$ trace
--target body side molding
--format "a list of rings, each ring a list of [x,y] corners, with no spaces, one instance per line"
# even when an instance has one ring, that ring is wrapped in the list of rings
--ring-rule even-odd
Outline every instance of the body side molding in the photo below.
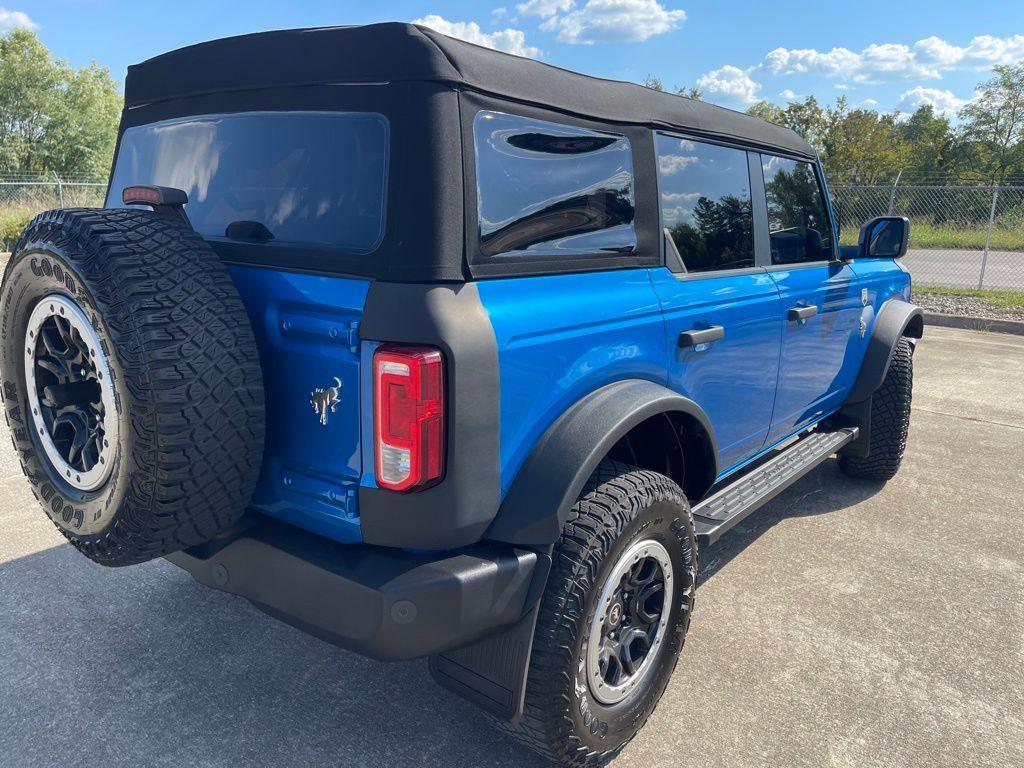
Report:
[[[615,382],[592,392],[570,407],[543,435],[518,473],[503,502],[496,518],[485,534],[484,538],[529,546],[549,547],[557,540],[568,511],[593,471],[618,441],[634,427],[647,419],[662,413],[681,413],[691,418],[706,435],[709,458],[704,487],[710,487],[717,473],[715,440],[711,424],[703,410],[693,401],[651,381],[634,379]]]

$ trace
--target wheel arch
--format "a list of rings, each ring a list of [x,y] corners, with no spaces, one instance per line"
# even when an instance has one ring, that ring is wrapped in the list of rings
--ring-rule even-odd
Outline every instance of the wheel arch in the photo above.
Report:
[[[867,401],[884,380],[898,341],[902,337],[920,339],[923,335],[923,312],[921,308],[900,298],[891,298],[884,303],[878,312],[860,371],[846,401],[849,404]]]
[[[556,542],[569,510],[593,472],[604,458],[610,457],[670,475],[683,487],[690,498],[700,498],[713,483],[717,473],[717,454],[714,433],[706,413],[695,402],[653,382],[644,380],[624,380],[603,386],[577,401],[543,433],[514,480],[484,538],[526,546],[547,547]]]
[[[858,438],[843,449],[840,455],[866,459],[870,451],[871,409],[871,397],[882,384],[889,370],[897,345],[901,338],[920,339],[923,335],[923,310],[901,298],[891,298],[884,303],[878,313],[861,368],[849,395],[837,417],[842,424],[857,427],[859,431]]]

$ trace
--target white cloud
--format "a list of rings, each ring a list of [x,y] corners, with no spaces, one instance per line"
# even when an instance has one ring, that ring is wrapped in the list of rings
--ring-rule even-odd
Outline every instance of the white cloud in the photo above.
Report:
[[[549,18],[559,13],[566,12],[572,9],[575,4],[575,0],[527,0],[527,2],[521,3],[516,6],[516,10],[524,16],[537,16],[543,18]]]
[[[432,14],[415,20],[412,23],[428,27],[441,33],[480,45],[521,56],[539,58],[542,52],[537,48],[526,44],[525,34],[520,30],[509,28],[491,33],[484,33],[476,22],[456,22],[447,20],[440,16]]]
[[[549,17],[540,27],[546,31],[557,31],[559,41],[574,44],[592,44],[598,42],[640,42],[678,28],[686,19],[686,11],[666,8],[657,0],[588,0],[585,6],[577,10]]]
[[[738,67],[727,65],[706,73],[696,80],[696,86],[708,96],[729,103],[745,105],[750,104],[758,100],[757,92],[761,86],[750,77],[748,73]]]
[[[492,21],[497,21],[507,15],[508,11],[506,7],[502,6],[496,8],[491,11],[491,17]]]
[[[767,53],[759,67],[776,75],[807,74],[840,77],[858,83],[887,81],[911,78],[939,79],[942,72],[954,69],[984,69],[1000,64],[1012,64],[1024,58],[1024,36],[1020,34],[1001,39],[989,35],[975,36],[967,46],[960,47],[934,36],[917,41],[913,46],[894,43],[872,44],[857,52],[841,47],[829,50],[777,48]]]
[[[936,114],[952,118],[963,107],[970,102],[970,99],[962,99],[956,96],[952,91],[935,88],[928,88],[920,85],[903,93],[900,98],[897,107],[902,112],[912,112],[924,105],[931,105]]]
[[[790,89],[785,89],[779,93],[779,97],[787,101],[797,101],[801,99],[801,96],[800,96]]]
[[[669,175],[677,172],[698,161],[697,156],[687,156],[671,154],[667,155],[659,155],[658,160],[659,169],[662,174]]]
[[[879,102],[875,99],[871,98],[865,98],[857,104],[857,108],[869,109],[873,108],[877,106]]]
[[[698,199],[702,194],[698,192],[686,193],[669,193],[665,192],[660,194],[663,202],[692,201]]]
[[[5,32],[12,29],[18,28],[22,28],[30,30],[36,30],[38,26],[26,13],[19,11],[12,11],[0,6],[0,32]]]

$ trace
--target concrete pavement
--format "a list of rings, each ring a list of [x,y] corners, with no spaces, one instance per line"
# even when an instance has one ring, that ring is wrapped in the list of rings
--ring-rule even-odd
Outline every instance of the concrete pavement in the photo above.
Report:
[[[616,762],[616,766],[805,766],[1024,766],[1024,338],[929,328],[917,354],[912,428],[905,466],[887,486],[848,480],[830,460],[702,555],[703,580],[689,640],[665,697],[645,729]],[[200,587],[164,561],[114,571],[95,566],[69,549],[34,503],[6,438],[0,449],[0,760],[6,766],[532,766],[542,764],[492,728],[472,707],[433,685],[423,662],[388,665],[362,659],[279,624],[237,599]]]
[[[978,288],[984,252],[976,250],[927,249],[910,249],[902,261],[910,272],[915,283],[964,288]],[[1024,290],[1024,251],[989,251],[986,261],[983,287],[987,289]]]

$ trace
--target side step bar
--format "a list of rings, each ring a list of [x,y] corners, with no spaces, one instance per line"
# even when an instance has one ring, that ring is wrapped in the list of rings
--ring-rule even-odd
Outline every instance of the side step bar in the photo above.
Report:
[[[855,426],[830,432],[813,432],[794,443],[773,458],[717,491],[692,509],[699,546],[705,546],[715,542],[722,535],[744,520],[752,513],[809,472],[845,445],[855,440],[859,432]]]

